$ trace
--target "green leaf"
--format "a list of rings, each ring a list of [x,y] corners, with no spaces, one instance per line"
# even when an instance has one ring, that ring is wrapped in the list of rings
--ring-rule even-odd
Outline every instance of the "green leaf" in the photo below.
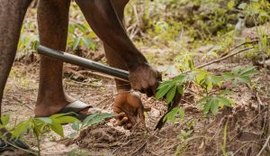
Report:
[[[208,91],[212,90],[213,86],[213,84],[210,80],[209,82],[209,78],[208,80],[207,78],[205,82],[207,91]]]
[[[82,123],[82,127],[89,126],[91,126],[99,123],[103,121],[108,118],[112,118],[113,116],[112,114],[108,113],[96,113],[98,114],[94,114],[87,117]]]
[[[48,118],[54,118],[54,119],[65,116],[74,116],[77,114],[73,112],[68,112],[70,113],[61,113],[52,115]]]
[[[40,118],[36,118],[36,120],[40,120],[47,124],[52,124],[53,122],[51,118],[45,117],[38,117]]]
[[[256,69],[253,67],[241,68],[243,67],[237,67],[233,69],[232,72],[228,72],[223,74],[222,76],[224,79],[225,80],[232,80],[235,85],[240,82],[241,83],[249,84],[251,81],[251,76],[252,76],[257,73]]]
[[[194,61],[191,59],[189,59],[188,62],[188,66],[191,70],[194,69]]]
[[[167,86],[162,87],[161,85],[160,90],[159,88],[156,94],[156,98],[159,99],[163,98],[168,92],[171,88],[175,86],[175,83],[171,82],[171,83],[167,85],[168,84],[164,84]]]
[[[219,100],[218,100],[215,98],[214,98],[210,101],[211,109],[210,107],[212,114],[216,115],[218,113],[219,107]]]
[[[163,89],[167,87],[171,84],[174,83],[170,80],[166,81],[165,81],[160,84],[157,89],[158,90]]]
[[[235,5],[235,4],[234,0],[232,0],[228,2],[227,7],[229,10],[233,9]]]
[[[231,80],[235,78],[234,74],[230,72],[225,72],[225,74],[224,72],[222,76],[224,80]]]
[[[252,66],[253,67],[249,67],[242,70],[240,74],[242,76],[251,76],[257,73],[257,72],[256,68]]]
[[[184,86],[182,85],[178,85],[177,88],[178,93],[182,95],[184,95]]]
[[[71,126],[73,130],[78,131],[80,130],[82,123],[79,121],[75,122],[71,125]]]
[[[60,124],[64,124],[73,123],[80,120],[78,120],[78,119],[72,116],[64,116],[56,118],[58,120]]]
[[[246,76],[242,76],[237,79],[238,80],[243,83],[249,84],[251,81],[250,77]]]
[[[200,84],[201,84],[205,81],[207,74],[207,72],[203,71],[199,70],[201,71],[197,71],[196,76],[195,78],[197,83]]]
[[[92,41],[88,38],[82,38],[83,44],[84,42],[85,47],[89,48],[89,46],[90,46]]]
[[[168,103],[172,102],[172,101],[174,98],[176,94],[177,86],[176,85],[174,86],[170,89],[166,95],[166,102]]]
[[[211,77],[211,82],[215,85],[220,86],[223,80],[224,79],[220,76],[216,76],[214,75],[212,76]]]
[[[187,76],[183,74],[181,74],[177,76],[173,79],[173,83],[174,82],[178,84],[182,84],[181,85],[185,83],[186,82],[186,78]]]
[[[62,137],[64,137],[64,133],[62,125],[55,119],[52,119],[53,122],[52,123],[50,126],[50,127],[54,132]]]
[[[204,104],[204,106],[203,110],[204,114],[208,114],[210,110],[211,106],[211,103],[208,102]]]
[[[35,134],[35,135],[39,136],[38,137],[44,133],[45,133],[46,130],[49,130],[49,125],[50,124],[46,123],[47,122],[45,118],[45,120],[41,120],[40,118],[34,118],[32,121],[33,124],[32,127],[31,127]],[[44,121],[45,121],[46,121],[45,123]]]
[[[79,45],[81,41],[81,38],[79,37],[77,37],[73,43],[72,47],[73,51],[77,50]]]
[[[32,127],[32,123],[31,120],[33,119],[29,119],[29,120],[19,123],[12,132],[12,135],[16,138],[20,137],[20,136],[26,132],[26,131]]]
[[[76,27],[83,33],[85,33],[87,31],[87,27],[82,24],[78,23],[76,23]]]
[[[225,105],[223,106],[231,107],[233,103],[231,100],[225,97],[221,96],[218,97],[220,101],[220,104]]]
[[[90,123],[92,119],[93,120],[96,116],[97,118],[97,114],[93,114],[91,115],[90,115],[83,120],[82,125],[83,127],[88,125],[89,121]]]
[[[180,107],[176,107],[174,108],[165,116],[164,121],[176,122],[175,121],[178,114],[180,118],[183,119],[185,114],[184,110]]]
[[[10,119],[10,115],[5,115],[1,116],[1,121],[3,126],[6,126],[8,123]]]
[[[69,33],[72,34],[75,32],[75,26],[73,24],[69,24]]]
[[[238,7],[238,8],[243,10],[247,7],[247,3],[241,3]]]

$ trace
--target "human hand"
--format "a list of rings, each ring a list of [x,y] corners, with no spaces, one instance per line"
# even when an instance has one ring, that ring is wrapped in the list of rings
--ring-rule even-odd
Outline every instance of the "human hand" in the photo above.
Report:
[[[154,95],[161,79],[161,74],[150,66],[151,65],[145,64],[144,64],[137,67],[133,70],[131,70],[129,75],[129,79],[131,86],[134,90],[137,90],[143,93],[146,93],[149,97]]]
[[[124,92],[119,92],[114,101],[113,107],[112,107],[114,112],[118,114],[116,118],[116,125],[121,126],[122,126],[126,129],[130,129],[134,126],[138,127],[139,128],[145,128],[144,105],[143,107],[143,105],[140,98],[137,94],[126,91],[122,91]]]

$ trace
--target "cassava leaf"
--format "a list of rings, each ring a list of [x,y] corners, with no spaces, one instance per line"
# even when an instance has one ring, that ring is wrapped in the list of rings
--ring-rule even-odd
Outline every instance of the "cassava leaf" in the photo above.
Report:
[[[97,113],[92,115],[91,115],[86,118],[82,123],[82,127],[89,126],[91,126],[99,123],[105,120],[105,119],[113,117],[113,115],[109,113]]]
[[[73,122],[80,121],[78,119],[72,116],[69,116],[65,115],[67,116],[61,116],[54,119],[58,120],[59,123],[62,124],[75,123]]]
[[[74,39],[76,40],[73,42],[72,49],[73,51],[77,50],[79,45],[80,45],[81,39],[82,38],[78,37]]]
[[[166,102],[168,103],[172,102],[172,101],[174,98],[176,94],[177,86],[176,85],[174,86],[170,89],[166,95]]]
[[[16,126],[14,130],[12,132],[12,136],[16,138],[20,137],[20,136],[26,132],[26,131],[32,127],[31,119],[28,120],[23,122],[22,122]]]
[[[54,132],[62,137],[64,137],[64,133],[63,128],[60,122],[55,119],[52,119],[52,125],[51,123],[50,127]]]
[[[219,107],[219,100],[214,97],[215,98],[211,99],[210,104],[210,109],[212,114],[216,115],[218,113]]]
[[[175,86],[175,84],[173,83],[169,83],[171,84],[166,85],[166,87],[160,87],[162,88],[158,90],[156,94],[156,98],[159,99],[163,98],[168,92],[171,88]]]
[[[180,118],[183,119],[185,114],[184,110],[180,107],[176,107],[174,108],[165,116],[164,121],[176,122],[175,121],[178,114]]]
[[[4,126],[6,126],[8,123],[10,119],[10,116],[8,115],[4,115],[2,116],[1,117],[1,122],[3,123],[0,123]]]

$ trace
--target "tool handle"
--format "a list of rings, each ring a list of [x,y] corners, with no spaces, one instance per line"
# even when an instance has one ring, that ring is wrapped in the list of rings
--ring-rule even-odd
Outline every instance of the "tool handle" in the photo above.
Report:
[[[38,48],[38,53],[48,57],[51,57],[62,61],[65,62],[80,66],[84,67],[91,70],[109,75],[115,77],[126,80],[128,80],[129,72],[127,71],[116,68],[110,67],[94,61],[84,58],[74,55],[61,51],[56,50],[40,45]]]

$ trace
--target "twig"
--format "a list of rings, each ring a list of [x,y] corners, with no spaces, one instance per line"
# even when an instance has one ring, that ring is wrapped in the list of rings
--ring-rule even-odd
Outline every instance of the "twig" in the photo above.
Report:
[[[130,81],[120,78],[119,78],[115,76],[108,75],[97,72],[90,71],[86,70],[82,70],[84,71],[80,71],[77,73],[84,74],[88,74],[96,76],[103,78],[110,79],[115,79],[127,82],[128,82]]]
[[[267,138],[265,143],[260,151],[256,156],[261,156],[263,151],[264,151],[268,144],[270,140],[270,136],[269,134],[268,138]]]
[[[246,51],[253,49],[253,47],[249,48],[246,48],[235,52],[220,58],[209,62],[198,66],[194,68],[198,69],[208,66],[212,64],[217,63],[231,57]]]
[[[240,47],[244,45],[251,44],[259,42],[259,40],[257,39],[253,40],[247,42],[244,42],[238,45],[237,45],[232,49],[229,51],[233,51]]]
[[[37,152],[30,149],[29,151],[29,149],[25,149],[18,146],[14,144],[13,144],[10,142],[2,138],[0,139],[3,139],[5,142],[6,143],[11,146],[15,148],[23,151],[34,155],[37,155]]]
[[[142,145],[142,146],[139,147],[136,151],[131,154],[132,156],[135,155],[133,156],[137,155],[141,155],[139,153],[143,154],[142,153],[141,151],[144,150],[147,145],[147,142],[149,141],[145,141]]]
[[[220,58],[204,64],[200,65],[194,68],[199,69],[210,65],[224,60],[228,58],[241,53],[252,49],[254,48],[252,47],[248,48],[246,48],[230,54]],[[259,42],[259,39],[254,39],[256,40],[247,41],[249,42],[244,42],[236,46],[232,49],[230,50],[231,52],[235,50],[244,45],[251,44]],[[185,73],[189,72],[190,71],[186,71]]]
[[[132,155],[138,155],[138,153],[142,150],[144,150],[147,145],[149,141],[150,137],[155,136],[158,131],[159,130],[155,130],[152,135],[151,133],[145,140],[146,140],[139,148],[135,150],[136,151],[131,154]]]

